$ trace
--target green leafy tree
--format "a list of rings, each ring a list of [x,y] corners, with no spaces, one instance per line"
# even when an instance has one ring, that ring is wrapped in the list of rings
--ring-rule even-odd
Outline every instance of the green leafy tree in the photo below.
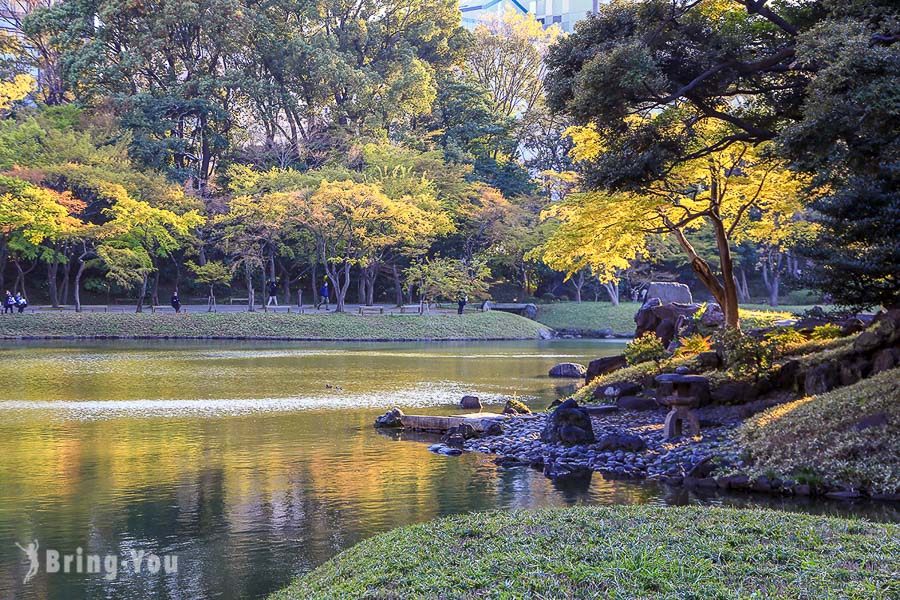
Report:
[[[208,261],[205,265],[200,265],[191,261],[186,261],[185,266],[194,273],[194,277],[197,282],[208,287],[208,311],[212,311],[216,308],[215,286],[220,285],[224,286],[229,285],[233,277],[231,269],[221,261]]]

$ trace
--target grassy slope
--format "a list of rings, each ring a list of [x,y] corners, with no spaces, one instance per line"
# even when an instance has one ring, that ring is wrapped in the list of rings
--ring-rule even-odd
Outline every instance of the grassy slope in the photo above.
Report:
[[[304,577],[271,598],[589,598],[625,599],[654,598],[738,599],[743,598],[889,599],[900,596],[896,559],[900,550],[900,526],[768,511],[689,507],[582,507],[524,512],[494,512],[460,516],[400,529],[364,541]]]
[[[207,337],[380,340],[399,339],[532,339],[540,337],[541,326],[533,321],[511,314],[496,312],[467,314],[461,317],[457,315],[367,315],[334,314],[308,315],[241,312],[237,313],[135,314],[111,313],[62,313],[7,315],[0,319],[0,338],[25,336],[48,337],[92,336]]]
[[[625,302],[616,307],[606,302],[585,302],[581,303],[567,302],[539,306],[538,321],[554,328],[589,329],[593,330],[610,329],[617,333],[634,333],[634,315],[640,306],[639,303]],[[790,317],[792,312],[802,312],[810,306],[780,306],[774,309],[766,305],[743,305],[741,314],[747,326],[763,326],[769,322]]]
[[[900,367],[851,385],[817,396],[801,399],[769,409],[744,423],[736,432],[738,442],[748,453],[758,473],[773,472],[783,477],[825,481],[840,481],[886,493],[896,493],[900,484]],[[887,423],[861,430],[854,426],[862,419],[874,415],[884,415]]]

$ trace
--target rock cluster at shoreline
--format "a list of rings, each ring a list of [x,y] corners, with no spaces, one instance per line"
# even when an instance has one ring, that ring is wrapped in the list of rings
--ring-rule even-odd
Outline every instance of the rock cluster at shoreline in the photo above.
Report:
[[[594,471],[613,476],[655,479],[671,482],[690,473],[696,466],[710,461],[713,457],[731,464],[739,464],[737,453],[727,434],[737,423],[724,424],[705,428],[702,438],[683,437],[677,440],[665,440],[663,426],[664,413],[660,411],[648,412],[620,411],[610,414],[591,417],[596,443],[568,446],[563,444],[541,442],[541,435],[548,418],[547,414],[515,417],[504,422],[502,435],[466,440],[464,450],[498,455],[497,463],[506,466],[522,464],[540,469],[550,477],[576,476],[586,470]],[[644,449],[636,451],[629,444],[635,437],[643,441]]]

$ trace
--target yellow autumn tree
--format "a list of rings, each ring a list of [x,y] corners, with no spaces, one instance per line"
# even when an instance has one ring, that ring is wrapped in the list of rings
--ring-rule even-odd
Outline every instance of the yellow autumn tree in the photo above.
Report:
[[[314,237],[318,254],[337,295],[336,311],[343,312],[352,267],[368,265],[385,248],[398,244],[415,244],[417,236],[425,235],[434,225],[431,215],[406,196],[394,200],[385,194],[380,184],[323,180],[313,194],[297,193],[298,223]]]
[[[0,111],[7,111],[14,102],[24,99],[29,93],[35,89],[36,81],[31,75],[18,74],[10,81],[4,81],[0,82]]]
[[[574,193],[545,212],[545,217],[559,219],[559,227],[539,252],[549,266],[572,273],[588,267],[600,278],[614,278],[617,270],[627,268],[629,260],[648,253],[648,241],[654,236],[673,237],[687,257],[694,271],[722,308],[728,325],[738,328],[738,301],[731,246],[745,240],[763,243],[785,238],[791,229],[805,228],[808,235],[813,233],[798,217],[804,206],[803,188],[806,182],[787,168],[784,162],[773,157],[767,144],[757,145],[734,143],[728,147],[704,157],[686,161],[674,167],[666,177],[635,192],[614,192],[594,191]],[[576,160],[589,160],[603,153],[603,140],[586,128],[572,131]],[[703,226],[711,227],[716,243],[718,271],[696,251],[687,234]]]

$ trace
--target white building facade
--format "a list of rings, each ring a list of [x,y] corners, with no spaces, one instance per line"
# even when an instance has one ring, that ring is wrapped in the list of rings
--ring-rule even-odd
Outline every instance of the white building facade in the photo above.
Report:
[[[556,24],[564,31],[573,32],[575,22],[584,18],[589,14],[597,12],[598,7],[602,0],[460,0],[460,7],[463,25],[470,30],[476,26],[479,20],[491,15],[502,14],[508,10],[512,10],[533,15],[537,20],[547,26]]]

